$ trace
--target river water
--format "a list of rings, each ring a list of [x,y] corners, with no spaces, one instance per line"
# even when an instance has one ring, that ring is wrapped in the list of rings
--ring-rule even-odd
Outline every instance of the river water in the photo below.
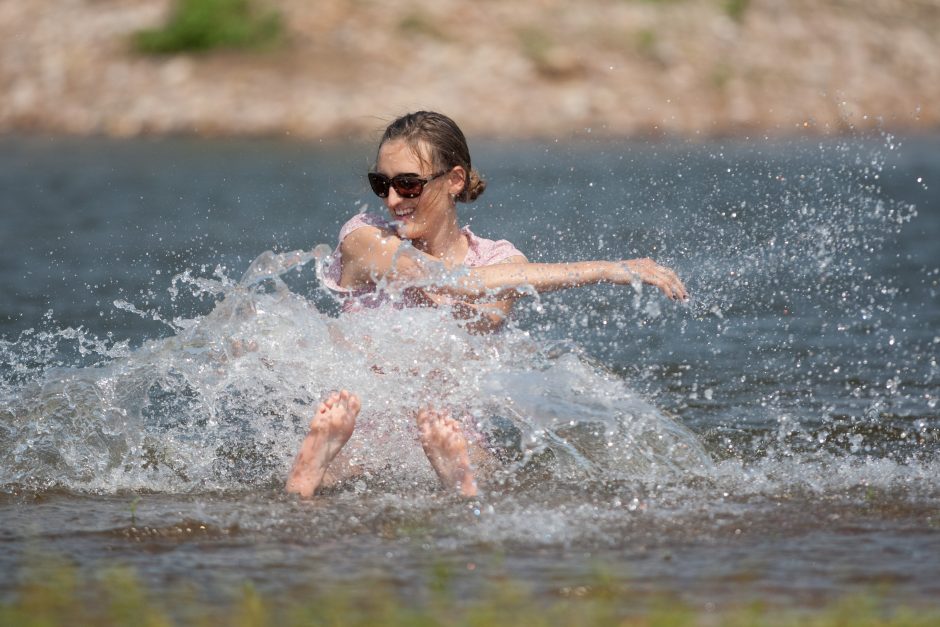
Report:
[[[29,563],[51,553],[93,573],[116,563],[131,566],[156,592],[191,580],[217,598],[246,581],[275,595],[312,581],[333,584],[380,580],[405,593],[419,591],[435,567],[447,565],[466,594],[508,574],[550,599],[590,585],[599,570],[625,594],[669,594],[702,608],[755,601],[808,606],[874,590],[893,602],[930,605],[940,593],[940,137],[677,141],[593,141],[588,134],[576,141],[473,144],[475,163],[490,181],[485,195],[461,214],[479,236],[510,239],[535,262],[649,256],[677,270],[692,294],[688,304],[674,304],[648,289],[601,286],[524,298],[506,332],[488,339],[468,335],[444,311],[406,310],[339,316],[336,300],[319,286],[322,245],[333,247],[339,226],[357,210],[383,210],[364,182],[373,147],[293,142],[4,138],[0,146],[0,596],[10,595]],[[283,495],[283,481],[317,400],[339,387],[356,391],[364,407],[349,448],[365,474],[306,503]],[[467,502],[441,492],[415,438],[412,413],[426,401],[451,408],[499,448],[499,461],[485,473],[483,498]]]

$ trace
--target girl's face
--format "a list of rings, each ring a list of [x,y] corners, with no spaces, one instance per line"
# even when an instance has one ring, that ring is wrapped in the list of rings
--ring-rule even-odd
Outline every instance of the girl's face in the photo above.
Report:
[[[444,227],[456,211],[451,195],[459,193],[462,188],[463,170],[459,165],[444,175],[431,178],[442,173],[431,171],[432,167],[429,158],[422,159],[402,140],[390,140],[380,146],[376,166],[376,172],[390,178],[400,175],[416,176],[428,180],[419,196],[412,198],[403,198],[391,185],[384,201],[391,217],[396,223],[399,236],[405,239],[428,239]],[[418,148],[422,157],[430,153],[422,143]]]

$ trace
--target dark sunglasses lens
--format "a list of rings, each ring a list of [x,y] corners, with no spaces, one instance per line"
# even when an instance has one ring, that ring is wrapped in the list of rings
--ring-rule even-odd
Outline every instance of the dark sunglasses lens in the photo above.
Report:
[[[410,177],[396,176],[390,181],[398,195],[404,198],[414,198],[420,196],[423,191],[424,181],[416,177]]]
[[[379,197],[383,198],[388,197],[390,180],[383,175],[375,173],[368,173],[368,179],[371,187],[374,193]]]

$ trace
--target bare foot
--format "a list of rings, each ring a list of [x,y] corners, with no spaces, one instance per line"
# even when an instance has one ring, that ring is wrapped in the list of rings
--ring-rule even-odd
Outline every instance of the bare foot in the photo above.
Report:
[[[287,493],[297,493],[303,498],[309,498],[322,483],[328,467],[352,434],[361,405],[359,399],[354,395],[344,390],[340,392],[333,392],[318,408],[288,477],[286,487]]]
[[[461,430],[458,422],[445,413],[439,413],[429,407],[418,412],[417,419],[422,446],[433,468],[446,488],[458,491],[463,496],[468,497],[477,496],[477,487],[475,477],[469,461],[467,440]]]

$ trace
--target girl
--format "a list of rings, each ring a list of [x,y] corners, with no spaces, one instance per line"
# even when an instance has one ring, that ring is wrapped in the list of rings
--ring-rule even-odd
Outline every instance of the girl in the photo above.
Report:
[[[421,111],[400,117],[387,127],[379,146],[375,169],[367,175],[373,192],[385,201],[389,218],[363,213],[351,218],[340,231],[339,244],[324,280],[330,288],[345,295],[344,312],[379,306],[451,306],[470,332],[483,333],[499,330],[517,298],[531,289],[541,292],[604,282],[624,285],[640,282],[660,288],[671,299],[686,299],[686,290],[674,272],[647,259],[546,264],[530,263],[509,241],[484,239],[459,226],[455,202],[473,202],[487,186],[473,167],[464,134],[451,119],[439,113]],[[361,404],[357,397],[345,390],[330,395],[318,408],[288,477],[286,490],[308,499],[321,484],[334,482],[346,474],[338,463],[330,466],[352,434]],[[458,422],[445,412],[427,406],[416,413],[421,445],[444,487],[465,496],[475,496],[478,490],[467,440]]]

